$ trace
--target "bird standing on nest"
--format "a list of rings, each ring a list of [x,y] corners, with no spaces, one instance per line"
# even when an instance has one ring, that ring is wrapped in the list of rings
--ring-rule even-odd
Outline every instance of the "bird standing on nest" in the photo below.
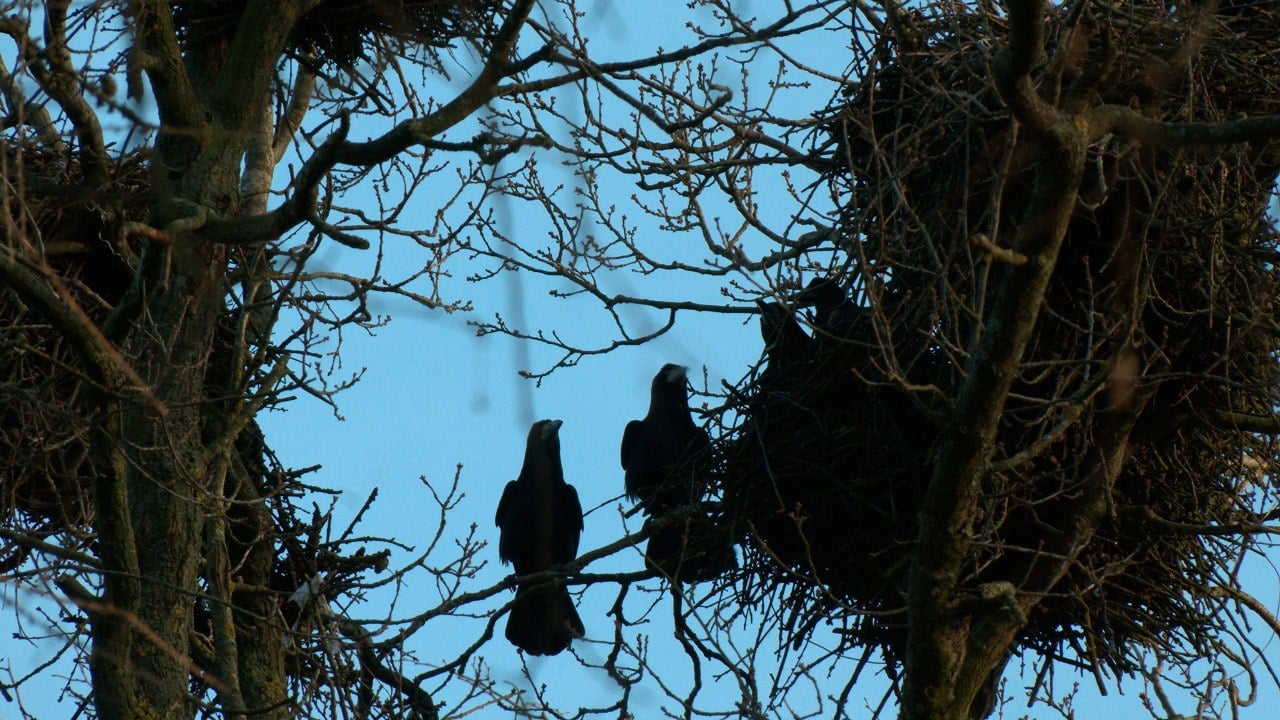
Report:
[[[796,297],[797,304],[813,307],[812,317],[817,342],[825,348],[836,346],[852,336],[856,327],[863,319],[863,309],[853,302],[844,286],[838,279],[831,277],[814,277]]]
[[[765,371],[766,376],[788,376],[793,369],[811,359],[816,349],[817,341],[805,332],[796,317],[795,313],[780,303],[759,300],[761,337],[764,341],[767,364]]]
[[[687,367],[667,363],[652,380],[650,407],[644,419],[630,421],[625,429],[621,449],[621,463],[624,470],[627,495],[637,500],[649,517],[645,525],[652,530],[646,552],[646,564],[674,580],[695,581],[713,578],[732,568],[736,563],[731,546],[708,514],[711,509],[703,500],[706,490],[706,471],[711,453],[711,442],[705,431],[693,422],[688,402]],[[688,514],[662,517],[682,509]]]

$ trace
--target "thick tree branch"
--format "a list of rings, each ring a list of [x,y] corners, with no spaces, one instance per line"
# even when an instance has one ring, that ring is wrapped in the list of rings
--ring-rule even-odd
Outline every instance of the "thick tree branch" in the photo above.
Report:
[[[40,104],[29,102],[25,94],[2,59],[0,57],[0,91],[4,96],[10,111],[3,121],[5,128],[26,125],[34,130],[41,143],[51,150],[55,157],[61,156],[65,151],[66,145],[46,107]]]
[[[918,52],[924,48],[924,42],[910,15],[897,0],[880,0],[879,4],[884,8],[885,18],[885,23],[892,32],[892,36],[906,53]]]
[[[1280,535],[1280,526],[1268,525],[1257,523],[1238,523],[1209,525],[1178,522],[1161,517],[1149,506],[1144,505],[1128,509],[1125,515],[1138,521],[1149,525],[1161,532],[1182,535],[1213,536],[1276,535]]]
[[[1091,139],[1096,139],[1111,132],[1135,139],[1145,144],[1168,147],[1235,144],[1245,142],[1264,143],[1280,139],[1280,115],[1270,115],[1223,122],[1164,122],[1152,119],[1129,107],[1117,105],[1102,105],[1089,112],[1088,124]]]
[[[240,15],[237,29],[228,49],[226,59],[210,101],[210,109],[216,119],[220,130],[238,137],[250,131],[258,116],[252,110],[268,98],[268,89],[275,76],[277,63],[284,48],[291,30],[299,18],[318,4],[321,0],[251,0]]]
[[[271,145],[273,157],[277,160],[281,157],[303,122],[315,93],[317,74],[313,68],[299,63],[287,107],[276,124]]]
[[[313,218],[320,184],[336,163],[336,155],[350,129],[350,116],[345,113],[339,116],[337,129],[316,150],[302,167],[295,180],[292,194],[276,209],[263,214],[245,218],[213,218],[201,226],[202,237],[210,241],[233,245],[256,245],[276,239],[304,220]],[[362,250],[368,247],[367,242],[356,239]]]
[[[65,560],[77,563],[86,568],[97,570],[101,568],[101,564],[95,557],[51,543],[45,541],[39,538],[4,527],[0,527],[0,537],[17,545],[40,551],[41,552]]]
[[[1044,23],[1044,0],[1012,0],[1007,4],[1009,15],[1009,35],[1007,43],[997,52],[993,65],[993,73],[997,89],[1017,120],[1037,135],[1047,134],[1056,125],[1056,112],[1038,93],[1030,76],[1033,66],[1043,57]]]
[[[410,147],[427,143],[446,130],[456,125],[499,95],[499,82],[511,71],[510,58],[521,30],[536,3],[532,0],[518,0],[509,12],[495,38],[492,49],[481,71],[469,86],[451,101],[427,117],[405,121],[381,137],[358,143],[341,143],[333,155],[334,164],[370,166],[384,162]]]
[[[1223,430],[1257,433],[1263,435],[1280,435],[1280,415],[1256,415],[1232,412],[1213,412],[1207,418],[1214,427]]]
[[[509,70],[508,59],[515,46],[521,28],[535,3],[531,0],[521,0],[506,18],[484,67],[472,84],[449,103],[428,117],[406,121],[379,138],[361,143],[346,142],[350,126],[349,114],[339,116],[339,127],[304,164],[295,182],[295,190],[288,200],[275,210],[254,217],[212,220],[204,226],[204,237],[215,242],[237,245],[259,244],[277,238],[305,219],[313,219],[315,202],[320,184],[332,168],[339,164],[368,166],[383,162],[414,145],[424,145],[433,141],[435,136],[462,121],[495,97],[498,83]],[[367,249],[367,242],[341,233],[325,232],[328,236],[353,247]]]
[[[1027,262],[1027,258],[1019,253],[1001,247],[997,245],[984,233],[979,233],[970,238],[971,244],[982,249],[991,255],[995,259],[1008,264],[1016,266],[1022,265]]]
[[[1233,600],[1255,612],[1266,624],[1279,639],[1280,637],[1280,620],[1271,611],[1268,606],[1251,595],[1238,588],[1230,586],[1219,586],[1205,589],[1204,596],[1212,598],[1220,598]]]
[[[366,241],[336,231],[314,218],[314,207],[319,185],[336,164],[361,164],[365,158],[361,155],[371,146],[386,152],[384,160],[414,144],[427,144],[431,137],[458,122],[490,99],[506,57],[512,49],[521,23],[533,4],[525,2],[509,17],[483,73],[468,90],[429,118],[404,123],[379,140],[358,144],[345,143],[350,121],[344,114],[338,130],[318,149],[303,167],[295,183],[295,192],[277,210],[249,217],[235,218],[207,218],[201,221],[204,237],[215,242],[237,245],[254,245],[277,238],[304,220],[312,220],[329,236],[349,246],[364,249],[369,246]],[[290,106],[274,138],[254,145],[261,146],[257,165],[246,168],[246,179],[250,169],[261,174],[276,157],[276,143],[288,141],[305,114],[306,103],[314,89],[314,73],[304,69],[299,77]],[[276,9],[270,13],[278,22],[281,13],[277,3],[256,3],[242,17],[241,30],[230,54],[229,69],[238,59],[262,50],[246,37],[262,33],[256,26],[254,34],[244,32],[255,12],[266,12],[269,6]],[[245,83],[233,70],[223,69],[222,78],[236,78],[229,86],[224,82],[222,104],[227,105],[228,87],[238,88]],[[315,1],[291,3],[285,10],[295,13],[305,12]],[[248,122],[242,101],[235,105],[235,115],[242,124]],[[254,202],[246,208],[252,211]]]
[[[220,454],[231,450],[236,440],[244,430],[255,418],[266,402],[275,398],[275,387],[286,374],[288,370],[288,361],[283,358],[278,360],[259,385],[258,393],[242,399],[229,414],[226,424],[217,438],[207,443],[205,454],[196,461],[200,464],[212,464]]]
[[[221,680],[193,663],[188,655],[170,644],[159,634],[133,613],[98,598],[71,576],[65,575],[55,578],[55,583],[76,606],[91,616],[107,616],[119,618],[159,651],[183,664],[192,675],[220,690],[226,688]]]
[[[224,683],[218,694],[219,703],[229,715],[246,715],[246,703],[240,687],[239,642],[233,619],[232,582],[230,562],[226,545],[227,529],[225,508],[218,508],[206,518],[202,541],[206,566],[204,573],[208,588],[214,652],[207,667]],[[217,471],[221,481],[225,484],[226,466],[225,462]],[[254,638],[243,638],[248,642],[255,642]],[[215,495],[221,503],[220,492]]]
[[[1039,314],[1076,199],[1084,164],[1084,135],[1055,133],[1058,138],[1075,138],[1071,145],[1050,144],[1036,167],[1037,178],[1032,199],[1012,248],[1028,262],[1010,267],[983,332],[965,367],[966,380],[959,390],[922,507],[916,553],[912,561],[908,607],[910,621],[907,654],[909,670],[903,692],[904,718],[940,717],[941,708],[954,708],[955,681],[965,664],[966,622],[955,614],[961,570],[968,556],[980,493],[979,486],[993,449],[1000,418]],[[1006,636],[1012,629],[1007,618],[993,633]]]
[[[362,670],[391,688],[396,693],[408,700],[413,712],[409,717],[415,720],[437,720],[439,713],[435,702],[430,693],[422,689],[418,684],[382,662],[374,648],[369,632],[360,624],[341,616],[336,616],[336,621],[342,634],[355,642]]]
[[[274,110],[270,103],[265,103],[260,107],[258,124],[253,128],[250,141],[245,153],[244,165],[240,179],[240,191],[242,199],[238,214],[241,217],[252,217],[265,212],[270,195],[274,171],[278,156],[273,149]]]
[[[165,0],[131,0],[127,9],[132,16],[135,48],[134,52],[140,52],[142,64],[151,86],[164,128],[169,131],[199,133],[206,124],[179,47],[170,3]]]
[[[91,458],[94,470],[92,488],[98,543],[97,551],[104,571],[101,604],[132,614],[142,593],[137,541],[129,516],[128,465],[120,440],[120,413],[112,407],[92,420],[91,429],[94,439]],[[94,697],[99,708],[122,708],[130,706],[137,676],[127,662],[136,639],[128,623],[120,614],[104,613],[95,615],[91,612],[90,617],[94,630],[90,666],[94,676]],[[59,585],[83,607],[90,607],[96,600],[73,581]]]

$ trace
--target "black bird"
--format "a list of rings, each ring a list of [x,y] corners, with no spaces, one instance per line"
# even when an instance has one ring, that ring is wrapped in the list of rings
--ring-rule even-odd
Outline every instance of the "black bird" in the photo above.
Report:
[[[625,473],[625,485],[628,496],[636,499],[650,517],[645,524],[652,529],[646,552],[647,563],[673,579],[697,581],[717,576],[737,564],[731,546],[710,517],[707,503],[702,502],[706,489],[706,471],[710,461],[711,442],[706,432],[693,422],[688,403],[686,367],[667,363],[652,380],[650,407],[644,419],[630,421],[625,428],[621,449],[621,463]],[[689,509],[685,516],[661,517],[678,508]]]
[[[573,561],[577,555],[580,534],[584,526],[582,509],[575,489],[563,480],[558,433],[561,420],[540,420],[532,425],[528,436],[523,466],[517,479],[508,483],[499,502],[495,520],[500,529],[499,556],[504,563],[511,563],[518,577]],[[567,648],[572,640],[585,635],[585,629],[566,588],[555,581],[536,584],[519,583],[506,628],[506,637],[514,645],[533,655],[555,655]]]
[[[778,302],[768,302],[757,300],[761,312],[760,321],[761,334],[765,344],[765,353],[768,360],[766,371],[776,372],[793,367],[809,359],[816,348],[817,341],[807,334],[796,318],[795,313]]]
[[[691,418],[686,383],[687,367],[666,363],[652,381],[650,407],[644,419],[630,421],[625,428],[621,449],[621,463],[625,473],[625,485],[628,496],[638,501],[647,513],[654,515],[693,502],[700,493],[695,492],[693,462],[706,460],[711,444],[706,432],[696,425]]]
[[[863,309],[854,303],[843,286],[837,279],[829,277],[814,277],[797,297],[797,304],[813,307],[813,324],[819,331],[819,342],[850,339],[856,326],[862,318]]]
[[[647,567],[676,582],[699,582],[716,578],[737,567],[737,560],[729,533],[724,530],[725,524],[718,521],[717,504],[703,501],[687,514],[669,514],[665,516],[653,516],[647,519],[645,525],[650,531],[645,553]]]

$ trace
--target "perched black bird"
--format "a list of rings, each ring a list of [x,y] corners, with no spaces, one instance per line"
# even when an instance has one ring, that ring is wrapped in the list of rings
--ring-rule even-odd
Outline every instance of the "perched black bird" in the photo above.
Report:
[[[621,449],[621,463],[625,473],[625,485],[628,496],[638,500],[647,513],[654,515],[692,502],[701,495],[693,485],[698,479],[692,469],[696,462],[706,460],[711,444],[706,432],[696,425],[691,418],[686,384],[687,367],[666,363],[652,381],[650,407],[644,419],[630,421],[625,428]]]
[[[842,341],[851,337],[855,328],[863,318],[863,309],[854,303],[841,283],[833,277],[814,277],[797,297],[797,304],[813,307],[813,324],[817,330],[818,342]]]
[[[796,318],[795,314],[780,303],[757,300],[761,312],[760,321],[761,334],[765,344],[765,353],[768,360],[766,372],[777,371],[794,367],[810,358],[815,350],[817,343],[814,338],[807,334]]]
[[[575,489],[563,480],[558,433],[561,420],[540,420],[532,425],[528,436],[523,466],[517,479],[508,483],[499,502],[495,520],[500,529],[499,554],[501,561],[513,564],[516,575],[522,576],[573,561],[576,557],[580,534],[584,526],[581,506]],[[566,588],[556,581],[533,585],[520,583],[506,626],[506,637],[512,644],[533,655],[555,655],[567,648],[573,639],[584,636],[585,629]]]
[[[629,422],[624,432],[620,454],[627,494],[638,501],[650,518],[645,524],[652,529],[646,552],[647,563],[674,579],[696,581],[718,576],[737,564],[726,535],[719,531],[702,501],[706,491],[706,470],[710,460],[711,443],[706,433],[691,418],[686,384],[687,367],[667,363],[652,380],[650,407],[644,419]],[[662,517],[680,507],[687,511],[684,516]]]

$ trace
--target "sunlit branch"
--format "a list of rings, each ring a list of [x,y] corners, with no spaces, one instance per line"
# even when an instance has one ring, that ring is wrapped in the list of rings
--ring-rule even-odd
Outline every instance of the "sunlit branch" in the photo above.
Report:
[[[1151,145],[1173,147],[1234,144],[1243,142],[1264,143],[1280,138],[1280,115],[1271,115],[1219,122],[1164,122],[1152,119],[1129,107],[1117,105],[1103,105],[1092,110],[1089,116],[1089,128],[1092,139],[1111,133],[1117,133]]]

